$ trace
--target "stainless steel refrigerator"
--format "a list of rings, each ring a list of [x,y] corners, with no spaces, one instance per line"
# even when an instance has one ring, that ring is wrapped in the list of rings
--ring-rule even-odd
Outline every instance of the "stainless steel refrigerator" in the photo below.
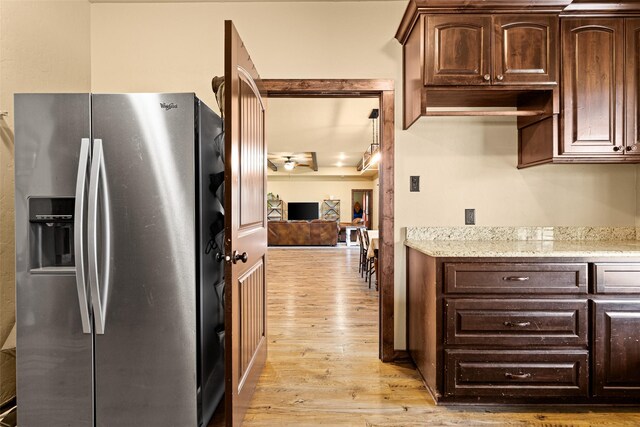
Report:
[[[175,94],[20,94],[15,96],[15,174],[18,422],[21,427],[54,426],[196,426],[206,424],[224,392],[224,265],[221,259],[224,235],[224,139],[221,119],[192,93]]]

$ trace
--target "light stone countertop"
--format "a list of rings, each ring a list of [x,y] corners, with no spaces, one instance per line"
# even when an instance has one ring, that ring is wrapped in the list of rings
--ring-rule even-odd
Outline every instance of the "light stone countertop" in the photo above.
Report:
[[[505,240],[501,241],[495,240],[414,240],[410,239],[405,241],[405,245],[432,257],[633,257],[640,258],[640,240],[612,240],[608,241],[578,240],[569,241],[565,240]]]

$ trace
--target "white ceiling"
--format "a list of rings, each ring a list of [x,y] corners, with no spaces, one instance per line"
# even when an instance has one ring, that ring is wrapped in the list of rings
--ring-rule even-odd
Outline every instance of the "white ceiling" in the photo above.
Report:
[[[378,100],[374,98],[269,98],[267,106],[267,147],[269,152],[316,152],[319,167],[357,166],[364,152],[372,142],[372,120],[368,118],[371,110],[378,107]]]

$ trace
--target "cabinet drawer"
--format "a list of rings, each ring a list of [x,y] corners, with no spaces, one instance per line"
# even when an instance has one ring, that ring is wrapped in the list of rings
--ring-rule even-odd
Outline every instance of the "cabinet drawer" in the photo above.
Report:
[[[506,293],[529,294],[578,294],[587,292],[587,263],[445,263],[445,293]]]
[[[527,345],[546,346],[586,346],[588,342],[588,304],[586,300],[532,299],[525,300],[503,299],[447,299],[445,303],[446,323],[446,345],[485,345],[510,347]]]
[[[484,396],[513,397],[535,397],[588,396],[588,354],[587,350],[558,352],[550,351],[501,351],[447,350],[445,354],[445,394],[449,396]]]
[[[640,263],[596,263],[594,266],[594,280],[596,293],[640,293]]]

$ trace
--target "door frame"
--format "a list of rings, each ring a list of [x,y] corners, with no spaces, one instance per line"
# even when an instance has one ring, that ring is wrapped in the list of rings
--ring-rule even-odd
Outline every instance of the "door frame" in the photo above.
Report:
[[[367,222],[365,222],[365,226],[366,225],[368,221],[369,225],[373,225],[372,217],[373,219],[373,211],[371,207],[373,204],[373,193],[374,189],[352,189],[351,192],[351,203],[350,207],[351,211],[351,216],[350,214],[351,217],[353,213],[354,199],[354,193],[357,192],[368,193],[370,201],[369,208],[370,212],[367,215]]]
[[[395,243],[394,228],[394,183],[395,123],[395,89],[393,80],[375,79],[262,79],[263,87],[268,97],[303,98],[375,98],[379,99],[380,119],[380,148],[382,155],[379,172],[379,216],[378,220],[380,241],[379,258],[379,356],[383,362],[393,361],[395,356],[394,341],[394,247]]]

